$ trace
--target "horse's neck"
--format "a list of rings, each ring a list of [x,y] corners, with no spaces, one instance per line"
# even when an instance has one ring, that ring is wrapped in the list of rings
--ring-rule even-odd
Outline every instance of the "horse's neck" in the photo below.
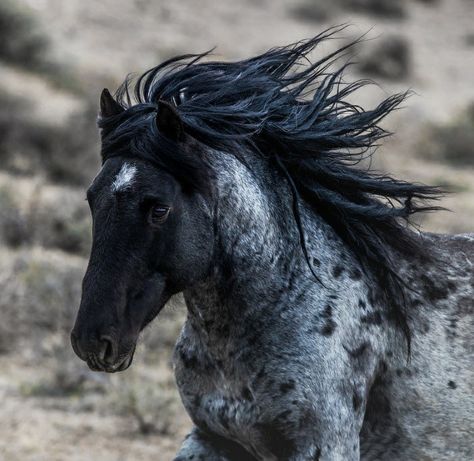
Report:
[[[291,196],[286,193],[284,184],[276,184],[274,179],[258,162],[252,166],[256,171],[252,172],[232,156],[222,159],[223,164],[218,167],[215,226],[216,230],[214,264],[209,278],[184,293],[192,314],[194,307],[205,312],[213,310],[230,312],[234,306],[238,305],[241,312],[254,307],[255,299],[259,299],[261,307],[267,302],[271,292],[280,289],[292,267],[300,264],[302,255],[297,232],[292,221],[291,210]]]
[[[213,271],[208,278],[185,292],[190,324],[210,341],[217,340],[228,333],[229,325],[236,326],[246,321],[254,324],[264,317],[266,322],[278,316],[290,305],[316,314],[337,298],[342,309],[348,309],[343,317],[359,314],[351,311],[356,308],[359,299],[366,298],[371,281],[366,279],[358,264],[336,235],[332,228],[302,205],[301,212],[305,233],[309,262],[322,283],[317,281],[308,267],[292,212],[292,197],[285,185],[261,171],[255,176],[239,164],[230,162],[220,179],[216,223],[216,245]]]

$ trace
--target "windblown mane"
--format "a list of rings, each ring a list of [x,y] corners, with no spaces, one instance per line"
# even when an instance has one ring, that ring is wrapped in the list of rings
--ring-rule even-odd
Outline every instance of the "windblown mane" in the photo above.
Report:
[[[390,96],[373,109],[366,110],[348,101],[347,97],[369,82],[362,80],[346,84],[342,79],[347,63],[332,71],[334,63],[345,54],[352,43],[315,62],[309,60],[308,55],[324,40],[332,37],[341,28],[333,28],[311,39],[287,46],[272,49],[265,53],[247,60],[232,62],[209,62],[208,53],[175,57],[144,73],[134,85],[135,104],[132,103],[130,80],[125,81],[116,93],[118,102],[128,109],[120,115],[99,120],[103,141],[103,159],[118,155],[143,157],[168,170],[188,187],[206,187],[207,170],[199,155],[184,150],[161,135],[153,122],[159,100],[170,102],[176,107],[186,133],[205,146],[235,155],[245,147],[270,159],[288,182],[292,192],[295,223],[300,233],[302,249],[310,266],[304,239],[305,227],[299,212],[300,202],[304,201],[331,226],[358,258],[365,270],[375,275],[396,319],[409,339],[404,290],[405,283],[397,274],[394,259],[398,254],[416,257],[425,255],[420,238],[407,228],[410,216],[417,212],[438,209],[423,202],[440,197],[440,189],[402,181],[356,166],[387,133],[378,123],[405,99],[407,93]]]

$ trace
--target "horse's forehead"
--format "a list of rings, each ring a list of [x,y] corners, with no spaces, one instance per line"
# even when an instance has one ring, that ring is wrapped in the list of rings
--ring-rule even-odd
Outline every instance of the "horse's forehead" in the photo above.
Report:
[[[116,175],[111,185],[112,192],[122,191],[131,187],[136,179],[137,171],[137,167],[134,163],[128,162],[124,162],[121,167],[119,171]]]

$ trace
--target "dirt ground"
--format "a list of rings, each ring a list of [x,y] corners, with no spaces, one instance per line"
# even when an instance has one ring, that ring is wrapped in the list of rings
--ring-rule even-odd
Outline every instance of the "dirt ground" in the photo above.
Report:
[[[454,191],[440,203],[452,211],[428,215],[420,223],[423,229],[440,232],[465,232],[474,230],[474,159],[458,164],[422,154],[430,142],[430,127],[449,125],[474,101],[474,2],[469,0],[405,1],[405,17],[393,17],[334,6],[348,2],[264,0],[177,0],[172,2],[163,0],[16,0],[16,5],[34,17],[50,41],[49,58],[67,68],[73,79],[58,83],[43,73],[32,70],[27,63],[0,62],[0,75],[3,91],[29,102],[29,108],[18,123],[45,126],[54,135],[71,116],[97,99],[104,85],[113,89],[130,72],[138,73],[175,54],[204,51],[215,47],[216,58],[237,59],[314,35],[330,25],[346,23],[350,25],[340,36],[339,45],[367,33],[366,40],[356,49],[356,59],[377,58],[377,42],[397,36],[407,44],[409,51],[404,74],[395,78],[389,74],[367,75],[356,65],[346,78],[371,77],[380,84],[360,91],[358,103],[369,107],[391,92],[413,89],[414,95],[385,124],[395,134],[376,155],[374,166],[408,180],[440,184]],[[19,143],[7,161],[0,157],[0,221],[3,231],[0,247],[1,326],[0,331],[0,461],[171,460],[190,425],[174,385],[170,360],[173,343],[184,317],[184,308],[179,300],[162,314],[145,334],[132,369],[114,376],[92,374],[70,351],[67,336],[79,298],[81,276],[87,262],[89,217],[83,198],[88,175],[96,167],[92,159],[84,168],[86,178],[59,180],[43,165],[44,157],[26,156]],[[329,52],[335,41],[323,46],[319,53]],[[49,228],[52,215],[56,223]]]

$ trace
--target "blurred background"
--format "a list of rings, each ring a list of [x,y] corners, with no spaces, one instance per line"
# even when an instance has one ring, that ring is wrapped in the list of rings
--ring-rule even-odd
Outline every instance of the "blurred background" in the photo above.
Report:
[[[347,78],[373,78],[379,85],[361,91],[356,102],[369,107],[392,92],[413,88],[416,94],[384,123],[395,135],[380,149],[373,162],[375,167],[406,179],[439,184],[454,192],[441,203],[452,211],[424,216],[419,223],[424,230],[443,232],[474,232],[474,2],[470,0],[209,0],[65,0],[0,0],[0,347],[0,460],[171,460],[190,424],[178,398],[170,364],[171,351],[185,314],[181,300],[174,300],[145,332],[131,369],[120,375],[93,374],[71,351],[68,337],[80,296],[80,285],[90,247],[90,219],[84,191],[98,169],[98,135],[95,125],[98,97],[104,85],[113,90],[129,72],[139,73],[173,55],[207,50],[217,45],[216,58],[229,59],[244,58],[272,47],[313,36],[329,25],[350,23],[339,39],[321,46],[320,54],[366,33],[365,40],[353,50],[356,62]]]

